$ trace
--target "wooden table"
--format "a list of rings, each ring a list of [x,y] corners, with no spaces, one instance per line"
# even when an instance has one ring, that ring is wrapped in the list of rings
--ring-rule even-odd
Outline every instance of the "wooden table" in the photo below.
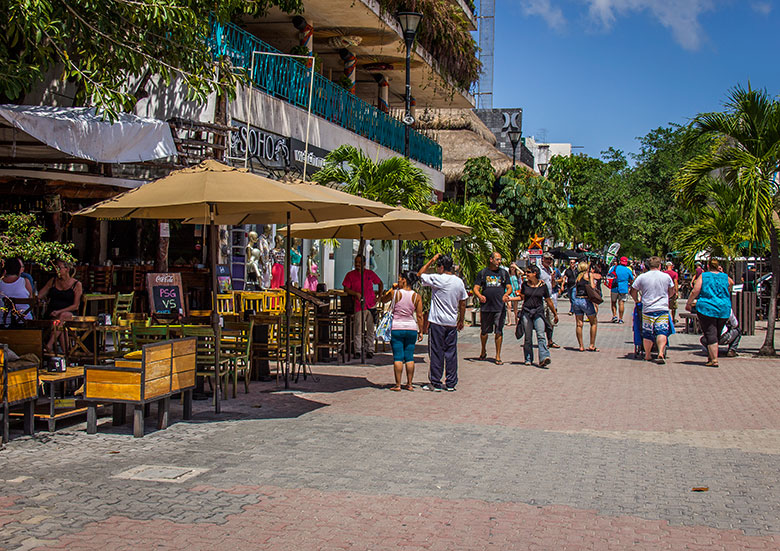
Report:
[[[34,415],[36,419],[40,419],[48,422],[48,431],[53,433],[56,429],[56,421],[82,414],[86,414],[87,410],[86,402],[72,398],[74,405],[67,406],[61,405],[58,409],[56,401],[56,384],[62,384],[64,388],[65,382],[83,380],[84,376],[84,367],[78,366],[68,367],[66,372],[55,372],[39,371],[39,381],[43,385],[45,390],[47,384],[49,388],[49,398],[48,403],[38,401]]]
[[[99,307],[101,303],[105,303],[106,308],[98,308],[98,310],[107,313],[113,313],[113,308],[116,298],[116,294],[104,294],[91,293],[82,295],[82,315],[89,315],[89,311],[90,303],[96,303]]]
[[[82,360],[91,358],[93,364],[98,364],[98,340],[97,319],[93,317],[79,316],[75,316],[71,320],[64,321],[64,327],[66,334],[67,349],[66,353],[67,359],[71,362],[75,359]],[[90,351],[88,339],[91,339],[92,348]]]

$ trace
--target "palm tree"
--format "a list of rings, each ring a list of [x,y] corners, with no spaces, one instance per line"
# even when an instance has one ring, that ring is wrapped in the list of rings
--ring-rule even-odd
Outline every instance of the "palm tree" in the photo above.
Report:
[[[703,195],[702,181],[714,174],[732,189],[736,207],[744,220],[743,239],[760,242],[770,241],[771,252],[770,256],[773,276],[766,338],[758,355],[775,355],[774,341],[780,261],[778,257],[778,241],[777,228],[773,221],[773,208],[778,192],[776,174],[780,168],[780,103],[770,97],[765,90],[753,90],[748,84],[748,90],[738,86],[729,92],[724,112],[699,114],[691,123],[692,138],[705,138],[711,144],[708,151],[695,157],[685,164],[676,179],[679,197],[686,206],[694,208],[703,202],[711,204],[715,201],[711,196]]]
[[[324,167],[311,177],[314,181],[324,185],[337,184],[344,184],[343,191],[369,199],[395,206],[399,205],[413,210],[424,211],[431,201],[432,189],[429,177],[405,157],[392,157],[380,162],[374,162],[361,150],[349,145],[342,145],[327,155]]]
[[[508,256],[509,248],[509,238],[512,234],[512,226],[504,217],[492,211],[487,204],[477,200],[471,200],[462,205],[449,201],[437,203],[430,208],[430,213],[435,216],[472,227],[472,232],[468,235],[457,238],[444,238],[425,242],[426,256],[429,258],[437,253],[452,255],[455,263],[461,266],[462,275],[467,282],[472,282],[479,270],[483,268],[490,254],[494,251],[498,251],[504,256]],[[458,241],[459,247],[455,248]]]

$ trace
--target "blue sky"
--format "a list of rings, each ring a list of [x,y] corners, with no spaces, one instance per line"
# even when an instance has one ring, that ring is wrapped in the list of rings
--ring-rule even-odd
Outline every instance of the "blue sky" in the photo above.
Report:
[[[780,64],[777,60],[777,38],[780,21],[780,0],[496,0],[494,107],[522,107],[524,111],[523,133],[552,142],[567,142],[585,147],[575,150],[595,157],[611,145],[630,153],[638,150],[636,138],[670,122],[685,123],[699,112],[720,110],[728,90],[739,83],[765,88],[774,96],[780,93]]]

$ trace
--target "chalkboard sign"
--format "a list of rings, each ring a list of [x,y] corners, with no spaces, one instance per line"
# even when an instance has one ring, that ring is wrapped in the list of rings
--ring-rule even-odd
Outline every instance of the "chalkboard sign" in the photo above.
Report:
[[[149,294],[149,303],[154,314],[173,315],[184,314],[183,299],[183,290],[181,274],[177,273],[151,273],[147,275],[147,287]]]

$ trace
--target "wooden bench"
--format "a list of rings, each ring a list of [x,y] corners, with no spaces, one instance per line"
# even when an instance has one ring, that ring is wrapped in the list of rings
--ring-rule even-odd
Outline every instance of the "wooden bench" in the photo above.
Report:
[[[685,321],[685,329],[687,334],[700,334],[701,330],[697,314],[687,312],[683,312],[679,314],[681,318]]]
[[[97,404],[113,403],[114,426],[124,424],[127,404],[134,405],[133,437],[142,437],[144,433],[144,410],[146,405],[156,401],[158,405],[158,429],[167,428],[171,396],[179,392],[183,394],[184,419],[190,419],[192,412],[192,391],[195,387],[196,373],[196,337],[192,337],[147,344],[143,346],[140,360],[118,359],[112,364],[85,366],[85,400],[89,402],[87,416],[87,432],[94,435],[97,431]]]
[[[38,389],[38,370],[41,365],[43,346],[43,335],[41,330],[35,329],[0,329],[0,354],[0,368],[2,372],[0,379],[0,398],[2,402],[3,423],[2,428],[2,441],[7,443],[9,436],[9,425],[10,407],[15,406],[23,406],[24,432],[30,435],[34,433],[34,415]],[[19,356],[34,354],[39,358],[39,362],[23,361],[16,361],[11,366],[7,360],[7,351],[10,349]]]

